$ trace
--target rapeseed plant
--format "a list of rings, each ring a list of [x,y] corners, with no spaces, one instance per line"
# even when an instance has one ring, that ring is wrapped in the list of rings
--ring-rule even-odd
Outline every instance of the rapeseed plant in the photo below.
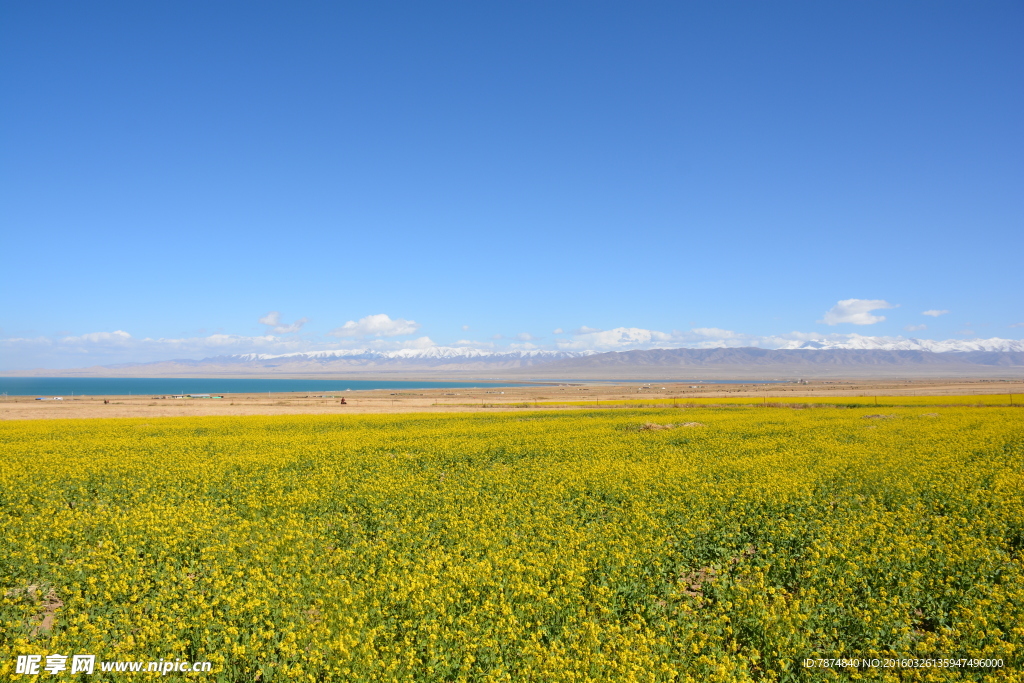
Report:
[[[1016,408],[887,408],[886,419],[864,419],[865,411],[825,408],[803,411],[734,408],[685,410],[687,427],[645,431],[641,425],[685,422],[673,409],[441,415],[232,417],[6,422],[0,425],[0,523],[7,548],[0,561],[0,680],[18,680],[13,661],[18,654],[83,652],[108,660],[183,659],[214,662],[210,681],[615,681],[1020,680],[1024,653],[1024,421]],[[952,658],[1002,659],[1002,669],[803,668],[805,658]],[[87,680],[119,680],[99,672]]]

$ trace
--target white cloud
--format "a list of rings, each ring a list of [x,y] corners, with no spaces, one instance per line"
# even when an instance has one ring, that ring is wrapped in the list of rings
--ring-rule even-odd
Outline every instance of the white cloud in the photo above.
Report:
[[[738,337],[737,333],[731,331],[718,328],[695,328],[690,331],[696,335],[710,338],[714,337],[727,339]]]
[[[516,339],[525,342],[534,341],[540,338],[534,336],[527,332],[523,332],[516,335]]]
[[[939,310],[934,309],[930,310],[922,311],[922,315],[930,316],[934,317],[938,317],[942,315],[948,314],[950,312],[947,310]]]
[[[466,347],[486,349],[491,349],[495,348],[495,344],[492,342],[482,342],[475,340],[462,339],[455,342],[453,346],[460,347]]]
[[[282,338],[271,335],[249,336],[222,334],[185,338],[135,338],[123,330],[101,332],[50,339],[0,339],[0,354],[4,359],[6,368],[48,367],[53,369],[108,364],[155,361],[186,358],[201,358],[213,356],[256,352],[277,353],[306,350],[311,344],[294,338]]]
[[[272,328],[271,332],[278,334],[288,334],[298,332],[307,321],[308,323],[308,318],[303,317],[288,325],[278,325]]]
[[[281,324],[281,313],[277,311],[272,311],[259,319],[258,322],[271,328],[269,331],[276,334],[288,334],[298,332],[307,321],[308,323],[308,318],[303,317],[290,324]]]
[[[342,326],[330,332],[329,335],[337,337],[388,337],[414,334],[421,326],[414,321],[402,319],[392,319],[386,314],[368,315],[358,321],[348,321]]]
[[[563,334],[564,332],[562,328],[555,328],[557,329],[553,330],[553,334]]]
[[[1009,327],[1013,328],[1024,327],[1024,322],[1020,322],[1022,323],[1017,323],[1009,325]]]
[[[911,332],[927,329],[927,324],[920,324],[918,325],[907,325],[904,329]]]
[[[202,338],[168,339],[163,338],[155,340],[147,338],[141,341],[175,346],[181,346],[198,345],[212,348],[228,346],[228,347],[252,344],[256,345],[267,344],[281,346],[295,346],[295,342],[280,339],[272,335],[248,336],[225,334],[216,333]]]
[[[464,331],[468,331],[470,328],[470,326],[468,325],[462,325],[461,328]]]
[[[42,336],[36,337],[13,337],[0,339],[0,344],[7,346],[21,345],[28,346],[51,346],[55,343],[53,339]]]
[[[766,336],[752,335],[719,328],[696,328],[686,331],[675,330],[668,332],[638,328],[619,327],[611,330],[575,335],[572,340],[555,340],[558,348],[570,350],[595,350],[602,351],[657,348],[732,348],[747,347],[778,348],[796,343],[817,339],[845,340],[851,335],[802,332],[793,332],[780,335]]]
[[[113,332],[103,332],[89,333],[78,336],[72,336],[64,337],[61,341],[68,344],[91,343],[95,344],[100,343],[121,343],[132,339],[130,334],[122,330],[117,330]]]
[[[280,323],[280,312],[276,311],[272,311],[260,318],[259,318],[258,322],[264,325],[275,326]]]
[[[522,343],[510,343],[507,348],[510,350],[520,350],[525,351],[537,349],[541,348],[540,346],[527,342]]]
[[[822,321],[826,324],[831,325],[846,323],[861,325],[875,324],[886,320],[885,316],[878,316],[871,314],[873,310],[894,308],[898,306],[882,300],[847,299],[838,302],[833,308],[826,312]]]
[[[570,340],[557,338],[554,345],[561,350],[621,351],[633,349],[670,348],[692,348],[703,349],[753,347],[770,349],[797,348],[807,342],[824,343],[852,343],[870,347],[873,339],[884,339],[865,337],[856,334],[805,332],[795,331],[778,335],[754,335],[718,328],[695,328],[685,331],[665,332],[640,328],[620,328],[610,330],[576,335]],[[890,341],[902,338],[883,338]]]
[[[0,338],[0,370],[23,369],[42,367],[57,369],[126,363],[141,363],[179,359],[196,359],[248,353],[279,354],[350,348],[371,348],[377,350],[414,349],[434,347],[436,343],[427,336],[401,341],[385,339],[317,340],[297,336],[216,334],[197,337],[175,338],[136,338],[122,331],[93,333],[59,338]]]
[[[27,369],[32,367],[65,368],[189,358],[195,359],[236,354],[278,354],[345,349],[369,349],[376,350],[425,349],[438,345],[427,336],[400,341],[379,336],[329,340],[289,335],[281,336],[270,334],[255,336],[220,334],[182,338],[137,338],[122,330],[59,337],[22,337],[0,338],[0,353],[5,369]],[[871,337],[850,333],[791,332],[777,335],[761,336],[710,327],[663,331],[632,327],[619,327],[556,338],[554,343],[540,346],[523,339],[510,343],[459,339],[454,346],[482,349],[521,349],[554,348],[566,350],[615,351],[660,348],[695,348],[700,349],[754,347],[770,349],[801,348],[894,348],[919,348],[918,342],[901,337]],[[948,350],[949,342],[930,342],[938,350]],[[395,329],[406,321],[389,320],[392,324],[388,329]],[[970,329],[961,331],[962,336],[976,336]],[[923,325],[911,325],[907,331],[922,329]]]
[[[572,341],[560,340],[557,343],[560,348],[569,349],[613,350],[627,348],[639,348],[644,345],[649,345],[653,342],[672,342],[672,335],[662,332],[640,328],[629,328],[621,327],[610,330],[599,330],[592,328],[582,327],[573,333]]]
[[[427,336],[423,336],[415,339],[402,342],[399,344],[400,348],[411,348],[416,349],[429,348],[437,345],[435,342]]]

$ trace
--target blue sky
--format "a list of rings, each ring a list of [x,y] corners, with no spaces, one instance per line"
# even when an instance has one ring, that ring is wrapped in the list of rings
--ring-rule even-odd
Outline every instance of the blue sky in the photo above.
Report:
[[[780,340],[860,335],[944,339],[1024,337],[1024,125],[1024,5],[1018,2],[517,2],[513,3],[19,2],[0,2],[0,189],[4,283],[0,306],[0,369],[60,367],[246,352],[361,346],[480,345],[610,349],[717,344],[779,345]]]

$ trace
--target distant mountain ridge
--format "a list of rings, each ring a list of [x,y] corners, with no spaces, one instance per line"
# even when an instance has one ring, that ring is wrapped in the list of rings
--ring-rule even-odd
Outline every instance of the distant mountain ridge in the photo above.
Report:
[[[237,359],[241,361],[264,361],[284,359],[311,359],[329,360],[338,359],[411,360],[422,360],[431,361],[457,359],[487,359],[499,361],[515,361],[554,360],[595,355],[596,351],[574,351],[533,349],[525,350],[492,350],[464,347],[435,346],[419,349],[408,348],[396,350],[382,351],[370,349],[346,349],[300,352],[281,354],[247,354],[219,357]]]
[[[465,347],[434,346],[423,348],[411,348],[384,351],[366,348],[326,350],[275,354],[252,353],[215,357],[243,361],[266,361],[288,359],[331,360],[335,359],[416,360],[487,359],[495,361],[525,360],[541,362],[598,355],[602,352],[588,350],[582,351],[533,349],[520,350],[484,349]],[[926,351],[934,353],[956,353],[980,351],[995,352],[1024,352],[1024,341],[998,338],[965,340],[894,339],[853,335],[843,342],[823,339],[791,342],[775,350],[868,350],[891,351]],[[724,349],[733,348],[761,348],[757,347],[715,347]],[[607,353],[631,353],[632,351],[608,351]],[[650,349],[656,351],[666,349]]]
[[[883,338],[854,335],[846,341],[813,340],[798,342],[792,342],[780,348],[784,350],[802,350],[806,349],[821,350],[846,349],[851,350],[913,350],[940,353],[983,351],[1016,352],[1024,352],[1024,341],[998,338],[966,340],[946,340],[940,341],[914,338],[894,340]]]
[[[467,347],[429,347],[421,349],[404,349],[383,351],[371,349],[348,349],[268,354],[254,353],[216,356],[200,359],[181,359],[143,363],[128,363],[69,370],[37,370],[7,374],[41,376],[149,376],[250,376],[255,375],[284,376],[288,375],[301,376],[379,373],[393,375],[399,373],[416,374],[509,372],[592,355],[595,351],[529,350],[490,350]]]
[[[756,347],[651,349],[608,352],[530,349],[504,350],[436,346],[418,349],[378,350],[364,348],[314,351],[275,354],[255,353],[143,363],[131,363],[66,370],[31,370],[4,374],[11,376],[168,377],[236,376],[321,377],[363,375],[411,376],[470,375],[477,377],[628,378],[767,378],[829,376],[1024,376],[1024,342],[1000,339],[936,342],[928,340],[890,340],[856,336],[842,343],[821,340],[793,343],[794,348],[770,349]]]
[[[613,352],[589,356],[585,358],[567,359],[549,364],[544,368],[643,367],[655,366],[666,367],[692,366],[697,367],[730,366],[897,366],[920,365],[952,366],[961,365],[990,365],[1008,367],[1024,367],[1024,351],[1000,351],[938,352],[915,350],[842,349],[766,349],[754,347],[737,348],[691,349],[660,349]]]

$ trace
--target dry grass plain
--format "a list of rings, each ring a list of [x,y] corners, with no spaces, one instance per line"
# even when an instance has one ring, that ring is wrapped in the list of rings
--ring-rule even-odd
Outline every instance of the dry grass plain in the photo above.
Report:
[[[37,401],[34,396],[0,397],[0,420],[238,415],[345,414],[518,410],[523,408],[560,410],[601,407],[616,408],[612,401],[652,399],[675,399],[689,403],[711,398],[756,398],[768,401],[834,397],[838,400],[867,396],[890,397],[950,396],[961,402],[965,396],[1006,395],[1007,402],[1024,403],[1024,381],[1015,379],[950,380],[817,380],[802,384],[766,384],[760,383],[721,385],[686,382],[549,382],[533,386],[501,387],[483,385],[474,389],[374,390],[337,393],[334,398],[323,398],[309,392],[294,392],[247,394],[225,394],[223,399],[177,399],[148,396],[64,396],[62,401]],[[572,402],[583,405],[556,405],[561,402]],[[346,405],[340,404],[340,397],[345,396]]]

